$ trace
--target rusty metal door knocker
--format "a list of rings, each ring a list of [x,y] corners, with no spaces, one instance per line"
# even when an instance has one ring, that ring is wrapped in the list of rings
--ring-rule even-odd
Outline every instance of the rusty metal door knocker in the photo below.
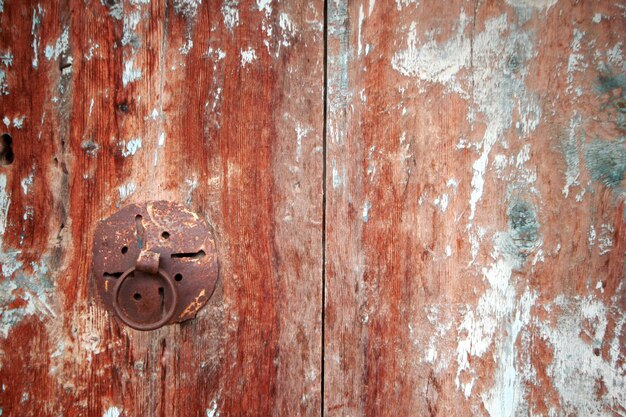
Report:
[[[218,264],[215,243],[211,230],[203,219],[180,204],[166,201],[159,201],[127,206],[98,224],[94,237],[93,252],[93,277],[99,298],[108,310],[116,315],[121,322],[137,330],[154,330],[164,325],[191,319],[206,303],[214,291],[218,275]]]

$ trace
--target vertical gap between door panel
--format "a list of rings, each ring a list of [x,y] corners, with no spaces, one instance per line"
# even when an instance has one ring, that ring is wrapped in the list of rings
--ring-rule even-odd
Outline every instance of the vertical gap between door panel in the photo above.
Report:
[[[327,118],[328,82],[328,0],[324,0],[323,3],[323,130],[322,128],[323,144],[322,185],[322,295],[321,326],[321,382],[320,415],[324,417],[325,379],[325,318],[326,296],[326,211],[327,155]]]

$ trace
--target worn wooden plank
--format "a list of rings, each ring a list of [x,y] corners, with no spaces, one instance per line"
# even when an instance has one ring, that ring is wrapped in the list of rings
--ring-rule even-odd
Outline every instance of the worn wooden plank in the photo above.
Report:
[[[6,0],[2,3],[0,52],[13,58],[0,64],[3,79],[0,114],[11,122],[2,128],[13,136],[14,164],[0,168],[0,207],[2,231],[1,406],[3,415],[128,416],[181,415],[311,415],[320,411],[321,315],[323,12],[321,2],[204,2],[193,0],[167,2],[29,2]],[[154,199],[179,200],[208,219],[217,237],[221,273],[217,291],[195,321],[142,334],[119,325],[94,300],[90,281],[90,248],[95,224],[125,204]]]
[[[626,414],[625,382],[624,193],[624,109],[626,69],[623,59],[625,7],[620,2],[545,0],[505,1],[328,1],[328,143],[324,408],[326,415],[549,416]]]

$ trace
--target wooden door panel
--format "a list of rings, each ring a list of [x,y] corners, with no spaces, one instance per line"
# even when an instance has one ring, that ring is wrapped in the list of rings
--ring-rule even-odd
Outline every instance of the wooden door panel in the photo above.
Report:
[[[0,168],[2,231],[1,406],[3,415],[128,416],[175,415],[312,415],[320,410],[322,245],[323,7],[322,2],[241,2],[233,1],[25,2],[8,0],[0,3],[2,94],[0,110],[13,141],[14,163]],[[220,278],[215,293],[195,320],[150,332],[137,332],[118,324],[94,299],[90,270],[92,237],[96,223],[126,204],[159,199],[179,201],[206,218],[214,229],[219,252]]]
[[[625,166],[624,129],[625,68],[622,49],[626,34],[623,6],[612,2],[528,1],[363,1],[328,1],[328,67],[325,336],[324,410],[326,415],[416,416],[624,415],[624,327],[624,172]]]

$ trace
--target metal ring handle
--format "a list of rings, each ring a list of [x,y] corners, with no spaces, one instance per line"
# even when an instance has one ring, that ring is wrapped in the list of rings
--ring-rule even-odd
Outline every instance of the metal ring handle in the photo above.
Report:
[[[178,302],[178,292],[175,285],[167,273],[162,269],[158,269],[157,274],[163,278],[167,283],[172,294],[172,306],[165,316],[156,322],[147,324],[138,323],[128,318],[126,314],[123,313],[118,301],[119,292],[123,284],[128,277],[135,272],[135,268],[130,268],[118,279],[113,292],[113,307],[116,314],[121,321],[130,327],[140,331],[154,330],[163,326],[174,316]]]

